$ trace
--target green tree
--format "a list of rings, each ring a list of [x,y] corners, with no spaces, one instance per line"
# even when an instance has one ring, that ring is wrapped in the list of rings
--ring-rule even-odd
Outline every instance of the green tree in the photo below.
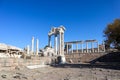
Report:
[[[115,21],[114,19],[114,22],[110,24],[109,23],[104,31],[105,39],[106,37],[105,42],[106,48],[108,48],[112,47],[120,50],[120,19],[116,19]]]

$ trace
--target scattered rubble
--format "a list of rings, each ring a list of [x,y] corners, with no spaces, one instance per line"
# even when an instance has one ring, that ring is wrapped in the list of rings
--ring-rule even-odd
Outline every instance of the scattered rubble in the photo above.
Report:
[[[4,75],[1,75],[2,78],[6,78],[7,76],[3,74]]]
[[[70,68],[56,67],[52,67],[48,66],[50,67],[44,67],[40,68],[30,69],[26,68],[18,70],[10,70],[0,71],[0,80],[120,80],[120,70],[109,69],[99,68],[74,68],[68,67]],[[107,71],[109,70],[110,72]]]

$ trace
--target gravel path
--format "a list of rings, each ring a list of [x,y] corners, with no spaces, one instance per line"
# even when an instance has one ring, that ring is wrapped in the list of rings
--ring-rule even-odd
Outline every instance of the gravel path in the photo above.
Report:
[[[13,70],[4,70],[0,71],[0,80],[120,80],[120,70],[109,69],[97,68],[71,68],[67,67],[65,68],[51,67],[41,68],[33,69],[29,69],[24,67],[24,68],[17,69]]]

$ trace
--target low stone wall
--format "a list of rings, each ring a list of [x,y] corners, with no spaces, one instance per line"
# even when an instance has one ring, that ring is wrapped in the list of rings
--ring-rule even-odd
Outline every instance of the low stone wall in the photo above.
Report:
[[[83,62],[81,63],[89,62],[95,59],[100,57],[101,56],[105,55],[107,53],[75,53],[71,54],[64,55],[66,56],[66,60],[67,62],[71,62],[72,61],[74,63],[78,63]]]
[[[50,64],[51,62],[51,58],[49,57],[33,57],[30,59],[16,58],[0,58],[0,69],[6,68],[7,70],[7,68],[11,69],[15,69],[15,67],[20,66],[26,66],[35,65],[39,65]]]

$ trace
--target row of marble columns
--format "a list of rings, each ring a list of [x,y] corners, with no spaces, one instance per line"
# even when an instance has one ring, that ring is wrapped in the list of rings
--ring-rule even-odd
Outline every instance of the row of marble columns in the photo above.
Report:
[[[69,52],[68,46],[71,45],[71,53],[74,53],[73,48],[74,43],[76,46],[75,52],[76,51],[75,53],[78,53],[79,51],[80,50],[80,53],[88,53],[101,52],[100,50],[99,49],[99,45],[98,41],[84,41],[86,42],[80,41],[76,41],[72,42],[65,42],[65,45],[67,45],[66,50],[66,54],[70,53]],[[105,52],[105,45],[103,43],[103,51],[102,52]],[[91,48],[88,47],[89,43],[91,43]],[[83,48],[83,44],[86,44],[85,48],[84,46]],[[78,47],[79,43],[80,45],[80,49]],[[95,48],[94,44],[95,46],[95,43],[97,47]]]
[[[32,37],[32,40],[31,49],[30,51],[30,47],[31,46],[27,45],[27,54],[30,55],[38,55],[39,51],[39,41],[40,40],[36,39],[36,54],[34,51],[34,37]]]

